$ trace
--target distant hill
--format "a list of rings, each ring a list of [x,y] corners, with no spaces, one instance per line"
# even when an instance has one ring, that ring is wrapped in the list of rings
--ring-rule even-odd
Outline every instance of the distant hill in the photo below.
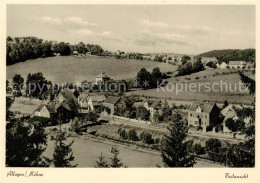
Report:
[[[216,57],[219,61],[220,62],[225,62],[242,60],[250,62],[255,62],[255,49],[246,49],[242,50],[238,49],[226,49],[224,50],[214,50],[204,53],[200,54],[195,57],[197,57],[201,56],[202,57]]]

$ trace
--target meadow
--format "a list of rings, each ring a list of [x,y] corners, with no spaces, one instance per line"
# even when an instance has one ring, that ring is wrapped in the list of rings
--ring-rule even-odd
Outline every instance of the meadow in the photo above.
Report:
[[[159,89],[137,90],[137,91],[126,93],[129,95],[133,94],[151,97],[154,97],[167,99],[185,101],[195,101],[205,100],[217,102],[221,103],[226,100],[231,103],[250,104],[254,101],[254,97],[249,95],[248,90],[245,88],[240,81],[240,77],[234,70],[222,69],[210,69],[184,76],[174,77],[167,79],[168,85]],[[255,78],[251,71],[249,71],[244,74],[252,78]],[[239,87],[240,83],[241,83],[241,91]]]
[[[7,67],[6,72],[7,79],[10,81],[15,74],[20,74],[26,79],[28,73],[42,72],[44,76],[47,80],[50,80],[54,83],[70,83],[81,82],[85,80],[89,81],[93,81],[99,73],[104,72],[113,79],[128,79],[136,77],[137,73],[141,68],[145,68],[150,71],[155,67],[159,67],[162,72],[172,71],[176,71],[176,66],[170,65],[165,63],[155,62],[141,60],[134,60],[126,59],[122,60],[111,57],[85,56],[87,57],[67,56],[59,56],[55,57],[41,58],[18,63]]]

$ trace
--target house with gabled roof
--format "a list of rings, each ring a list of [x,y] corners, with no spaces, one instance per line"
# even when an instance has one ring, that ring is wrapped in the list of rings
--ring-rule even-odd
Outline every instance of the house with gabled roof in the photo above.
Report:
[[[56,115],[55,105],[42,104],[33,112],[32,116],[38,116],[47,118],[51,118],[54,117],[55,113]]]
[[[103,106],[108,108],[110,110],[109,112],[110,114],[114,114],[115,112],[115,110],[120,109],[122,109],[126,107],[126,103],[124,101],[121,97],[110,96],[104,101]]]
[[[74,113],[72,109],[70,107],[68,103],[64,102],[62,103],[58,103],[42,104],[35,110],[31,116],[32,117],[37,116],[42,117],[49,118],[53,120],[53,122],[57,120],[61,122],[62,123],[69,122],[70,120],[74,118]]]
[[[193,102],[189,109],[188,114],[188,125],[191,125],[195,127],[201,126],[205,131],[206,129],[206,127],[215,122],[217,122],[218,119],[219,121],[220,110],[217,106],[216,103],[202,102]]]
[[[96,76],[96,79],[95,84],[104,83],[109,80],[110,80],[110,77],[105,74],[107,73],[104,72],[102,72]]]
[[[77,99],[78,101],[79,106],[80,104],[80,108],[85,109],[87,109],[88,105],[88,97],[91,95],[88,93],[81,93],[78,97]]]
[[[96,111],[100,112],[103,105],[103,103],[106,99],[107,98],[103,95],[92,95],[94,96],[89,96],[87,100],[88,102],[87,101],[88,105],[88,110],[95,111]]]
[[[61,103],[68,101],[71,99],[75,100],[76,101],[77,99],[75,95],[74,94],[75,90],[72,90],[65,88],[63,89],[59,92],[59,93],[57,97],[58,102]]]
[[[146,100],[143,105],[150,113],[150,118],[151,122],[158,122],[158,116],[161,115],[162,115],[163,111],[164,110],[162,110],[165,106],[161,100]]]

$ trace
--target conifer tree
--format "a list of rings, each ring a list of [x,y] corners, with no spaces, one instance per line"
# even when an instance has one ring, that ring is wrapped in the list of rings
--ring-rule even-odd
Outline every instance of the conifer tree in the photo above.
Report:
[[[112,148],[112,152],[114,155],[111,159],[110,157],[111,161],[110,167],[115,168],[125,167],[124,166],[121,162],[122,161],[118,158],[119,150],[116,148]]]
[[[56,140],[55,144],[55,148],[53,156],[53,162],[55,167],[75,167],[78,165],[71,165],[71,162],[74,161],[74,156],[71,147],[74,142],[73,140],[71,143],[67,144],[66,143],[68,136],[65,132],[60,129],[60,131],[56,138],[54,139]]]
[[[185,141],[187,136],[187,133],[188,129],[182,125],[183,124],[179,121],[172,123],[168,128],[170,134],[169,135],[165,135],[161,146],[161,154],[163,162],[166,168],[167,167],[194,167],[192,166],[196,163],[195,159],[195,156],[189,154],[189,145],[190,141]]]
[[[108,164],[106,160],[105,162],[105,158],[102,154],[102,152],[100,156],[99,155],[99,159],[100,160],[96,161],[96,166],[94,167],[99,168],[104,168],[108,167]]]

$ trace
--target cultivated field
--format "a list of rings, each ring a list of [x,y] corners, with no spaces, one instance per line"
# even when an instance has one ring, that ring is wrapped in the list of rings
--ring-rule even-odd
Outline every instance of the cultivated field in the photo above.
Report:
[[[159,67],[162,72],[171,71],[175,71],[176,67],[172,65],[164,63],[154,62],[149,61],[131,60],[127,59],[121,60],[116,59],[113,57],[106,57],[88,56],[84,57],[68,56],[61,56],[55,57],[41,58],[33,60],[29,60],[25,62],[18,63],[7,67],[7,79],[10,80],[16,74],[20,74],[26,79],[28,73],[42,72],[44,76],[47,80],[50,80],[54,83],[62,83],[60,82],[68,83],[87,80],[90,81],[94,80],[96,76],[100,73],[104,71],[109,76],[113,79],[127,79],[135,77],[138,71],[143,67],[150,71],[155,67]]]
[[[222,69],[215,69],[213,70],[207,70],[196,73],[190,75],[170,78],[167,81],[169,82],[168,86],[161,89],[157,89],[141,90],[127,93],[128,95],[133,94],[155,97],[176,100],[190,101],[199,100],[206,100],[220,102],[227,100],[231,103],[252,104],[254,97],[249,95],[248,92],[244,86],[241,87],[242,90],[239,89],[240,76],[236,73],[230,73],[232,70]],[[253,79],[254,77],[251,71],[244,73]],[[229,74],[222,74],[224,72]]]

